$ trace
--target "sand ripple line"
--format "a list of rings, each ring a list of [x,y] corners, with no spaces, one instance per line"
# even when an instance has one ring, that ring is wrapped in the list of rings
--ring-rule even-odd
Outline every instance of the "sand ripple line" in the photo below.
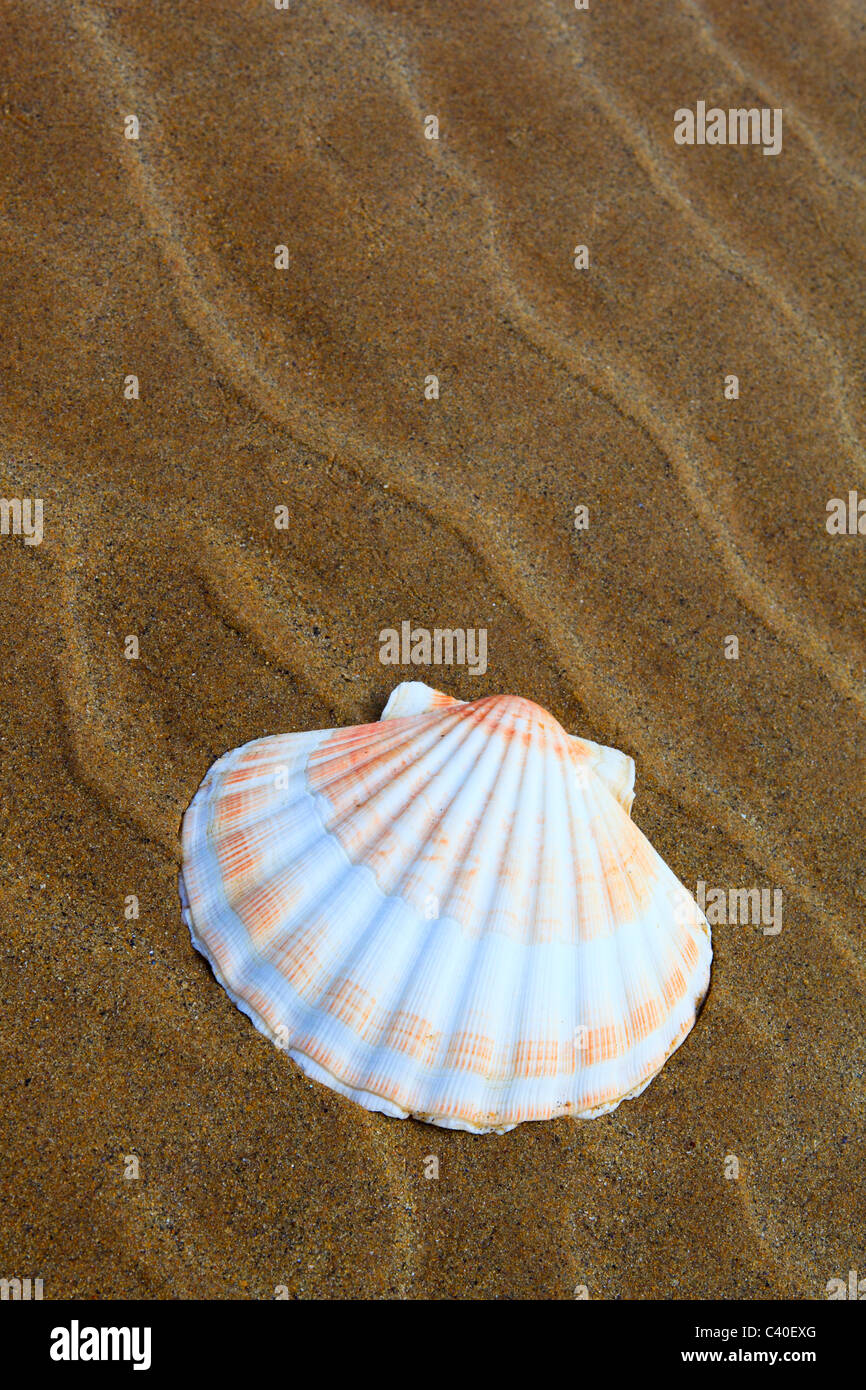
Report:
[[[311,690],[325,710],[336,713],[341,723],[363,722],[360,700],[311,644],[306,643],[287,621],[278,601],[271,594],[267,567],[246,552],[243,557],[211,528],[197,520],[194,524],[181,514],[181,507],[162,505],[162,513],[171,512],[179,533],[184,535],[188,555],[217,610],[226,614],[232,625],[264,660],[278,669],[288,671],[296,683]],[[310,628],[320,615],[312,614]]]
[[[65,716],[65,725],[73,773],[115,817],[120,814],[135,826],[145,841],[157,841],[172,859],[179,862],[179,850],[175,828],[175,813],[166,809],[165,799],[155,798],[147,791],[145,783],[132,774],[128,759],[114,748],[110,730],[98,713],[99,699],[97,687],[90,674],[86,653],[87,642],[76,616],[78,586],[75,574],[87,549],[68,498],[64,502],[64,530],[66,537],[58,563],[59,573],[61,652],[57,659],[57,684]]]
[[[779,1298],[798,1298],[799,1294],[799,1280],[792,1258],[775,1252],[768,1242],[767,1227],[772,1225],[770,1203],[764,1198],[762,1215],[758,1214],[756,1197],[751,1188],[748,1175],[742,1175],[731,1185],[742,1212],[746,1226],[763,1261],[769,1265],[769,1273],[779,1291]],[[792,1239],[788,1230],[778,1230],[779,1244],[783,1252]],[[753,1157],[747,1166],[754,1168],[758,1166],[759,1160]],[[808,1259],[808,1251],[804,1253]]]

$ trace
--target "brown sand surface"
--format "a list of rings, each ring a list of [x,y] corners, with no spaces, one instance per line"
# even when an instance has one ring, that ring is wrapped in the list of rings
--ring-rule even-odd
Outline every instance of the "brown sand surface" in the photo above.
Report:
[[[0,8],[1,496],[45,499],[43,544],[0,536],[2,575],[2,1067],[0,1275],[44,1278],[45,1296],[270,1298],[279,1284],[298,1297],[570,1298],[584,1284],[592,1298],[824,1297],[828,1279],[866,1268],[864,1228],[864,537],[826,533],[826,500],[866,486],[863,86],[866,21],[852,0],[608,2],[577,13],[570,1],[294,0],[286,13],[261,0],[6,1]],[[396,681],[415,675],[463,699],[507,690],[546,705],[569,730],[624,749],[637,760],[636,821],[685,883],[783,890],[783,931],[718,924],[712,988],[696,1029],[640,1098],[595,1121],[536,1123],[483,1139],[368,1113],[306,1078],[235,1009],[189,941],[176,896],[179,818],[214,757],[258,735],[374,720]],[[379,664],[379,630],[402,622],[488,629],[488,671],[395,669]],[[784,150],[675,146],[672,112],[697,101],[784,109]],[[725,374],[739,375],[740,400],[723,399]],[[587,272],[571,265],[577,243],[591,247]],[[124,1179],[124,1154],[139,1157],[139,1180]],[[140,400],[123,398],[126,375],[139,376]],[[274,269],[274,245],[289,247],[289,270]],[[429,373],[440,376],[440,400],[423,398]],[[576,505],[589,506],[589,530],[574,531]],[[426,115],[439,116],[440,140],[424,139]],[[123,138],[129,113],[140,117],[139,141]],[[275,506],[289,507],[289,530],[274,529]]]

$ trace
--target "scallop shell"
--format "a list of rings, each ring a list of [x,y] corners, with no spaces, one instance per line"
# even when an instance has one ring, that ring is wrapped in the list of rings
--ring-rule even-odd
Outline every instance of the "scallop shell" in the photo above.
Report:
[[[712,951],[707,919],[630,818],[635,764],[621,752],[567,734],[550,714],[524,698],[502,696],[459,702],[414,681],[396,687],[379,722],[355,727],[260,738],[228,753],[212,766],[184,817],[181,901],[193,942],[235,1003],[310,1076],[369,1109],[478,1133],[505,1132],[525,1120],[602,1115],[643,1090],[690,1031],[708,986]]]

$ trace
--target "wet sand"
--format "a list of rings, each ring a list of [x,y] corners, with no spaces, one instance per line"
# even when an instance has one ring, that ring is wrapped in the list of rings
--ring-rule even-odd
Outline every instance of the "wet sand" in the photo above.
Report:
[[[861,97],[866,27],[854,4],[750,3],[571,4],[312,3],[29,3],[0,15],[0,229],[3,243],[0,494],[45,500],[42,544],[2,535],[2,1120],[0,1275],[44,1278],[45,1297],[268,1298],[281,1285],[294,1297],[570,1298],[584,1284],[591,1298],[824,1298],[827,1280],[864,1267],[864,536],[827,534],[826,501],[866,487],[864,200]],[[643,1095],[597,1121],[533,1124],[483,1139],[371,1114],[308,1080],[236,1011],[188,940],[176,894],[179,819],[213,758],[254,736],[376,719],[395,681],[416,675],[461,698],[512,691],[546,705],[569,730],[626,750],[638,763],[634,818],[685,884],[782,890],[783,929],[718,924],[712,987],[696,1029]],[[674,145],[673,111],[696,102],[783,108],[783,151]],[[378,633],[401,623],[488,629],[487,673],[381,666]],[[575,245],[589,245],[589,269],[573,268]],[[589,507],[589,529],[574,530],[575,506]]]

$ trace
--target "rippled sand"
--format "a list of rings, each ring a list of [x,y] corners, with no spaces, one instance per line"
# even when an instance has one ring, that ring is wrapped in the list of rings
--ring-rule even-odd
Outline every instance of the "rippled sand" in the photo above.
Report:
[[[863,72],[866,24],[851,0],[629,4],[359,3],[78,3],[30,3],[4,10],[0,132],[2,496],[44,498],[44,543],[0,537],[3,604],[2,1004],[4,1184],[0,1274],[44,1277],[46,1295],[187,1297],[394,1296],[591,1298],[824,1297],[827,1280],[861,1266],[864,1180],[864,537],[827,535],[826,500],[865,487]],[[415,673],[464,698],[508,690],[545,704],[568,729],[631,752],[639,769],[634,817],[685,883],[782,889],[783,931],[716,926],[713,984],[698,1026],[643,1096],[595,1122],[538,1124],[483,1139],[372,1115],[307,1080],[237,1012],[190,944],[176,901],[179,818],[213,758],[264,733],[375,719],[396,678]],[[401,671],[379,665],[378,631],[403,621],[488,629],[488,673]],[[698,101],[783,108],[784,151],[674,146],[673,111]],[[575,244],[590,245],[590,270],[572,268]],[[725,374],[739,375],[740,400],[723,399]],[[440,376],[440,400],[424,400],[426,375]],[[589,531],[573,530],[576,505],[589,506]],[[274,270],[274,245],[289,247],[289,270]],[[139,1156],[139,1181],[123,1179],[127,1154]],[[140,377],[140,400],[123,399],[128,374]],[[440,140],[424,139],[426,115],[439,116]],[[724,659],[725,636],[739,636],[739,660]],[[122,134],[130,112],[141,121],[137,143]],[[128,633],[140,639],[139,660],[123,658]]]

